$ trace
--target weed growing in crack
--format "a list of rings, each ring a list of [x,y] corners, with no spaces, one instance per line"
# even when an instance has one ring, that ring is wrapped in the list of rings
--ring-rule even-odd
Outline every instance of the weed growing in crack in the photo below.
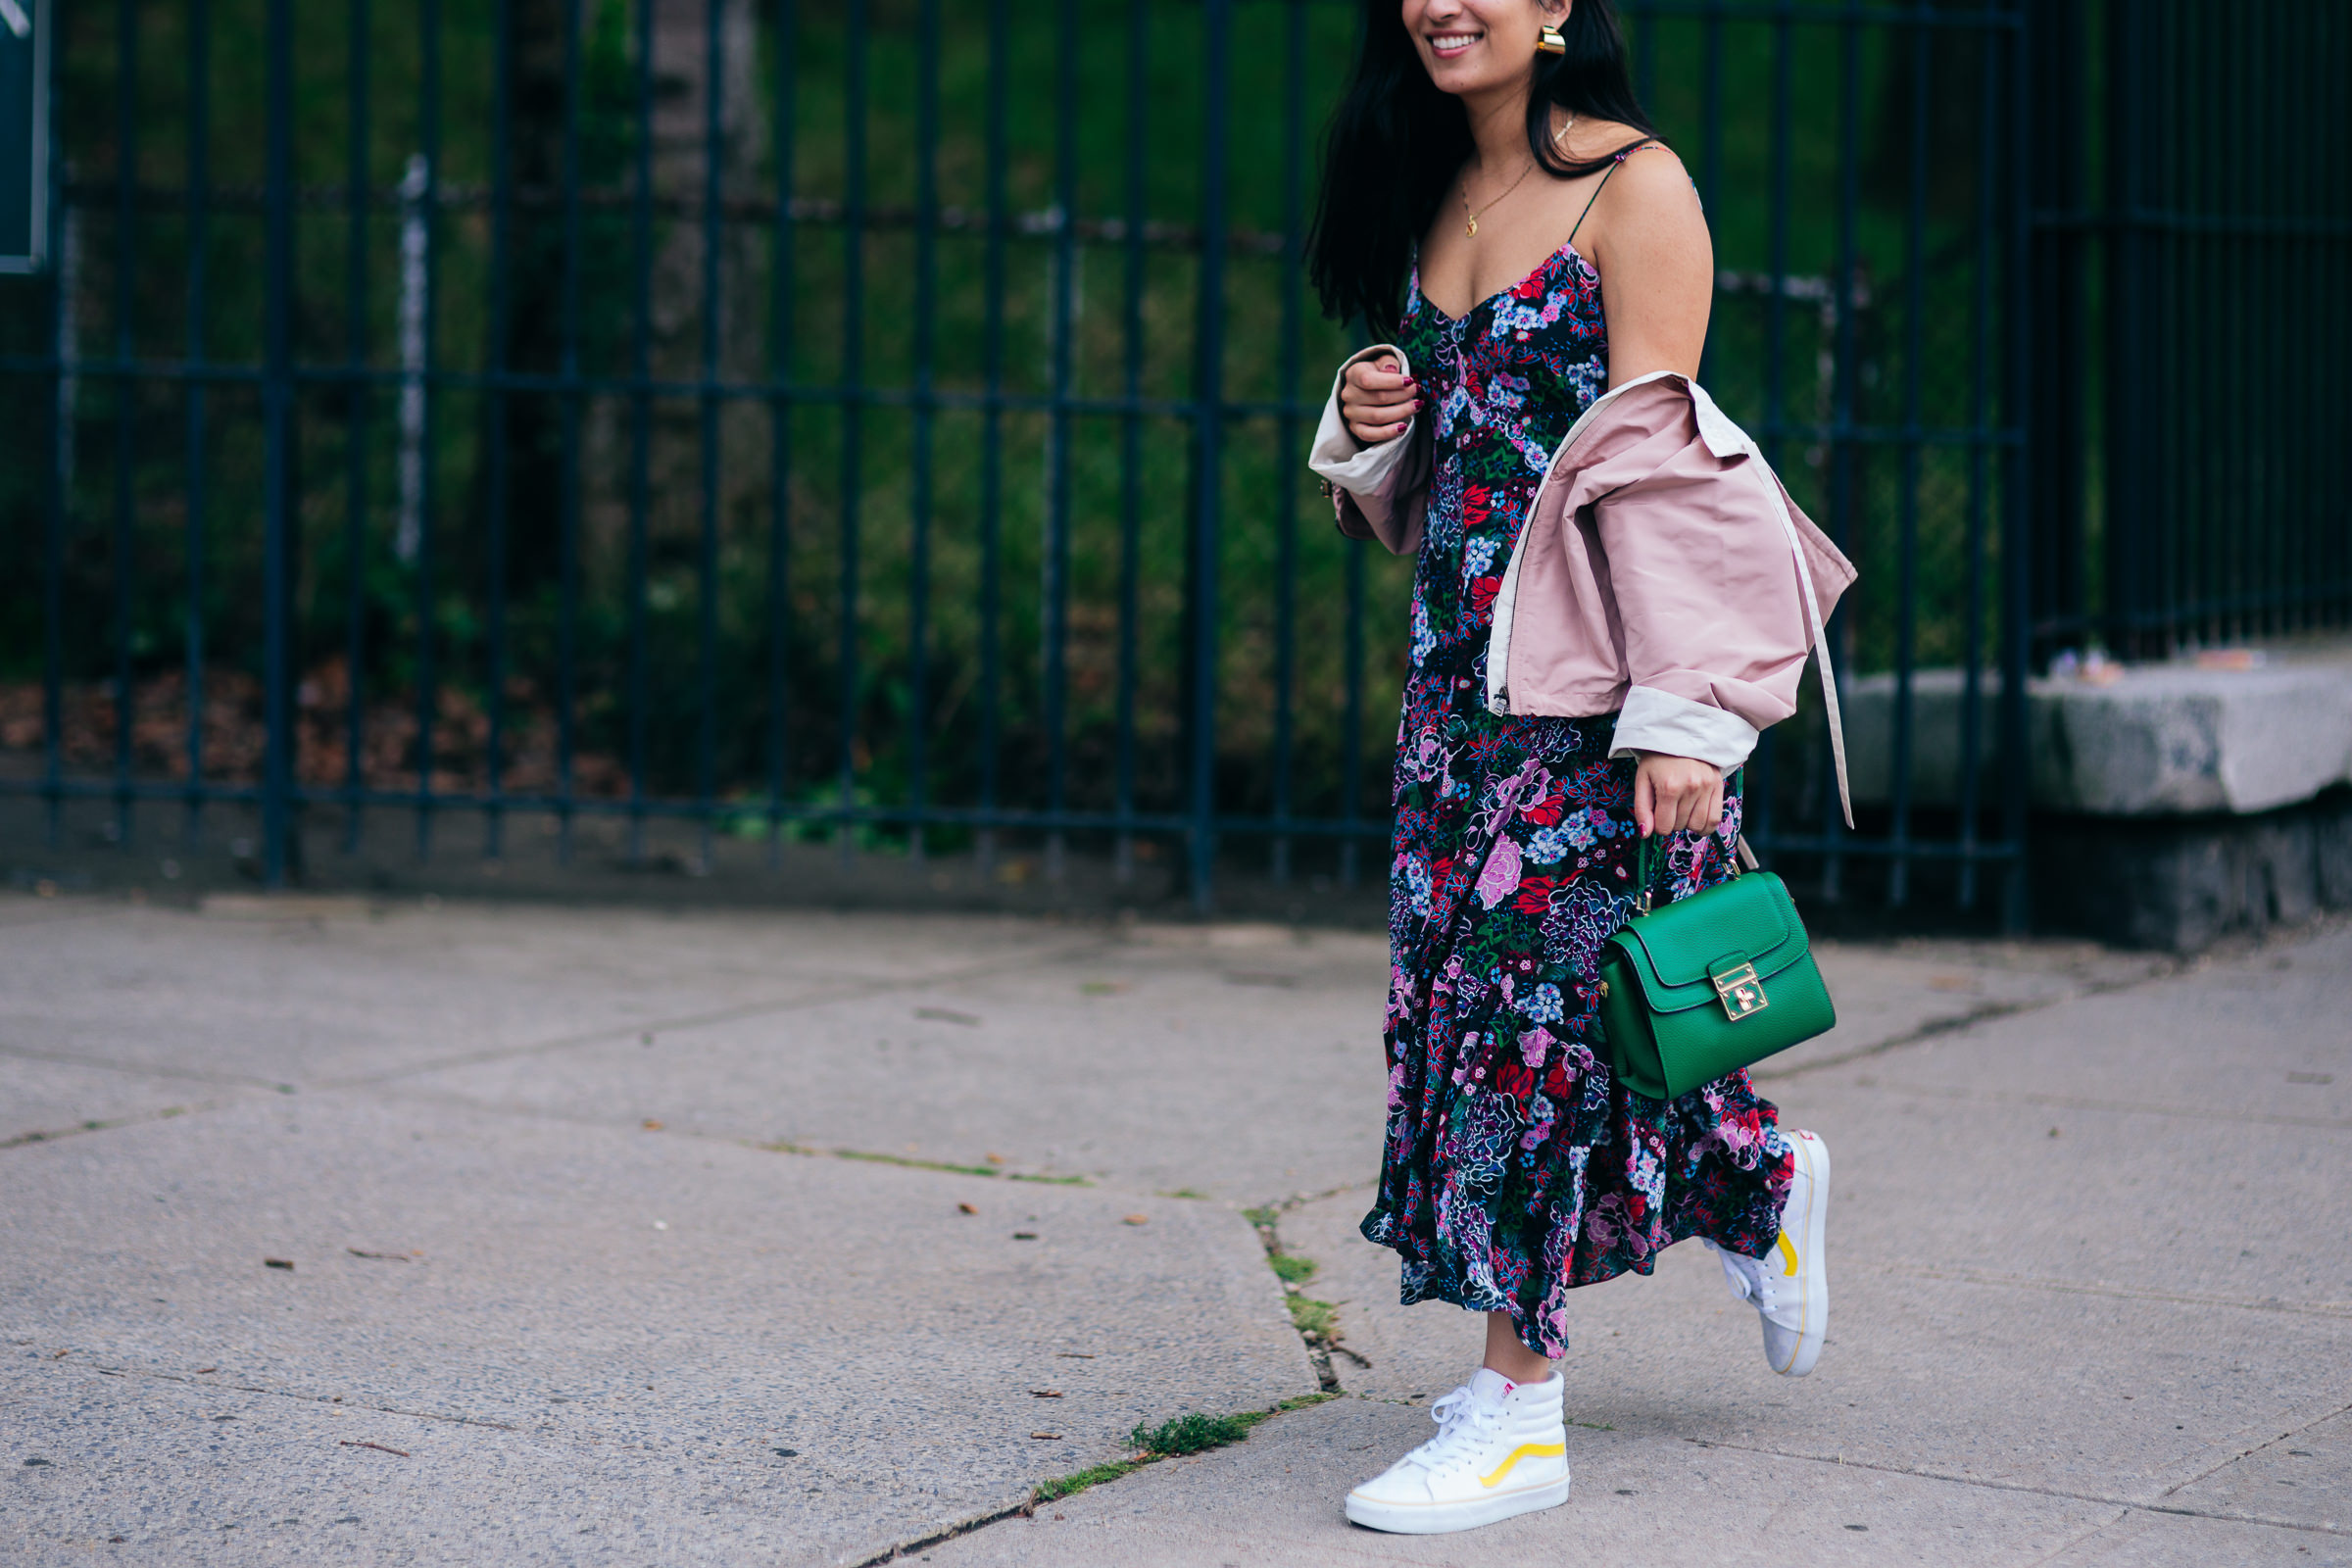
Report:
[[[1329,1393],[1291,1397],[1264,1409],[1214,1417],[1190,1412],[1157,1425],[1140,1424],[1129,1434],[1129,1441],[1139,1451],[1131,1457],[1102,1464],[1040,1484],[1032,1494],[1031,1506],[1067,1497],[1094,1487],[1115,1481],[1163,1458],[1193,1455],[1246,1440],[1254,1426],[1276,1415],[1315,1405],[1337,1396]]]

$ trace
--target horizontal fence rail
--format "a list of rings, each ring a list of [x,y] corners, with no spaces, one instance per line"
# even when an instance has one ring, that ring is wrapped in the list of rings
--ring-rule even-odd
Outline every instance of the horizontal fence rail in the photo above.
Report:
[[[1362,338],[1315,311],[1299,266],[1319,135],[1362,17],[1338,0],[900,0],[805,9],[786,0],[118,0],[58,19],[50,270],[0,282],[0,393],[32,457],[0,481],[12,565],[0,590],[0,790],[48,804],[98,803],[124,843],[149,803],[251,820],[266,881],[299,877],[306,821],[357,854],[393,820],[422,858],[449,817],[477,821],[491,858],[526,816],[565,854],[591,828],[639,858],[677,826],[706,864],[721,841],[834,840],[844,853],[999,858],[1017,837],[1056,875],[1070,848],[1173,867],[1204,907],[1220,862],[1350,881],[1383,840],[1410,566],[1339,540],[1302,464],[1332,366]],[[1769,740],[1749,790],[1758,846],[1804,861],[1832,894],[1977,904],[1985,867],[2022,898],[2028,550],[2028,13],[2020,7],[1655,2],[1625,7],[1640,87],[1707,203],[1721,268],[1704,375],[1865,574],[1831,629],[1857,734],[1862,832],[1839,827],[1816,711]],[[1933,726],[1952,731],[1933,778],[1915,761]]]

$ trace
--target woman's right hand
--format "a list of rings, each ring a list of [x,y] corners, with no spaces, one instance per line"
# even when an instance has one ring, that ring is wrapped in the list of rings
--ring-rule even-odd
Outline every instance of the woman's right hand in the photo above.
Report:
[[[1340,400],[1343,416],[1349,432],[1361,445],[1372,446],[1402,436],[1416,412],[1425,402],[1417,383],[1403,372],[1397,360],[1386,354],[1349,365],[1343,381]]]

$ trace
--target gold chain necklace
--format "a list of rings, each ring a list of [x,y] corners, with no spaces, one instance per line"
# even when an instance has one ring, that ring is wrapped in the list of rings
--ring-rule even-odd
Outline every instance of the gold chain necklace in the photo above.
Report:
[[[1478,231],[1479,211],[1472,209],[1467,192],[1466,176],[1459,184],[1460,197],[1467,218],[1465,228],[1466,237],[1475,237]],[[1517,188],[1536,169],[1536,161],[1532,161],[1508,186],[1486,205],[1485,211],[1490,212]],[[1553,139],[1555,145],[1572,130],[1576,117],[1572,115]]]

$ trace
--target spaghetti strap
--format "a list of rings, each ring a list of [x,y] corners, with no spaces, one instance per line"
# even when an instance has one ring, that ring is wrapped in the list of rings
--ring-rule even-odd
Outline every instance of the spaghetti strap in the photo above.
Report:
[[[1573,246],[1577,234],[1608,181],[1631,154],[1646,147],[1664,145],[1654,139],[1645,137],[1624,147],[1611,156],[1609,170],[1603,173],[1570,234],[1568,243]]]

